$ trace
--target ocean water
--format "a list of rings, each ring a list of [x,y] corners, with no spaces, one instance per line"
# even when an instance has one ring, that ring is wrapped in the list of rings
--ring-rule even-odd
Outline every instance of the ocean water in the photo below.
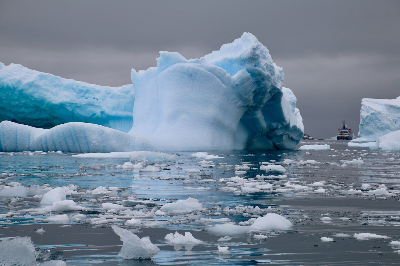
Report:
[[[207,152],[220,158],[199,158],[188,152],[172,153],[176,160],[162,164],[144,164],[141,170],[123,167],[129,158],[79,158],[71,154],[31,152],[19,153],[0,153],[0,240],[20,236],[29,236],[39,251],[51,254],[45,260],[57,258],[62,259],[69,265],[319,265],[357,265],[374,264],[397,265],[400,258],[400,229],[400,152],[371,151],[365,148],[349,148],[346,141],[305,141],[300,144],[331,145],[329,150],[307,150],[251,152],[245,151]],[[110,226],[116,225],[132,231],[140,237],[149,236],[152,243],[160,247],[160,252],[150,260],[124,260],[118,254],[123,244]],[[64,187],[67,191],[66,199],[74,201],[82,210],[44,211],[40,201],[43,194],[55,187]],[[291,221],[293,225],[289,230],[253,231],[241,234],[239,229],[251,225],[255,219],[268,213],[276,213]],[[196,199],[202,207],[186,212],[173,212],[163,211],[162,206],[190,198]],[[168,233],[182,233],[189,232],[203,243],[197,245],[168,243],[164,238]],[[242,226],[220,234],[211,232],[209,228],[219,224]],[[270,165],[280,165],[285,169],[281,171],[267,171],[262,168]],[[229,248],[227,253],[218,252],[218,246]],[[125,224],[133,218],[137,220],[137,224]]]

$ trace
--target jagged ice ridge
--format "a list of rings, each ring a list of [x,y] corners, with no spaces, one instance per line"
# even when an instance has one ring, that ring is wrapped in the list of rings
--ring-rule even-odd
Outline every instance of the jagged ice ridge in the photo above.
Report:
[[[199,59],[187,59],[175,52],[160,52],[156,67],[138,71],[131,70],[132,84],[116,88],[98,86],[66,79],[28,69],[18,65],[0,66],[0,101],[4,107],[0,109],[0,118],[18,121],[39,121],[31,125],[46,127],[56,125],[50,129],[41,129],[6,121],[0,122],[0,151],[21,151],[32,150],[74,152],[74,153],[146,150],[184,151],[250,149],[294,149],[303,136],[304,129],[300,113],[296,106],[296,98],[290,89],[282,87],[283,75],[282,69],[274,64],[268,50],[251,33],[244,33],[242,37]]]

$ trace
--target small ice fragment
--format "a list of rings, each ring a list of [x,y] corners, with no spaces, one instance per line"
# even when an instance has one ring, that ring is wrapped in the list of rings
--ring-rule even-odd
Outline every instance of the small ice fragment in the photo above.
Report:
[[[351,235],[344,233],[338,233],[333,236],[337,237],[341,237],[342,238],[347,237],[351,237]]]
[[[382,235],[375,234],[371,233],[355,233],[354,236],[356,239],[362,241],[362,240],[379,239],[386,239],[390,238],[390,237]]]
[[[322,144],[324,145],[304,145],[299,148],[299,150],[330,150],[330,145],[326,144]]]
[[[130,226],[136,226],[140,225],[142,221],[139,219],[138,219],[133,218],[125,222],[125,225]]]
[[[333,238],[327,237],[321,237],[321,241],[324,242],[332,242],[335,240]]]
[[[322,216],[321,221],[325,223],[329,223],[333,220],[329,217],[323,217]]]
[[[252,236],[254,237],[252,238],[259,240],[263,240],[268,238],[268,236],[266,235],[261,234],[257,234]]]
[[[230,251],[228,250],[229,248],[228,246],[224,247],[218,246],[218,253],[223,254],[230,254]]]
[[[167,244],[176,245],[196,245],[204,243],[201,240],[194,238],[190,232],[185,232],[185,235],[180,234],[178,232],[166,234],[165,239]]]
[[[260,170],[263,170],[267,172],[278,172],[282,173],[286,172],[286,170],[283,166],[279,165],[261,165],[260,168]]]
[[[119,227],[115,225],[111,226],[114,231],[120,238],[123,243],[123,245],[119,254],[122,258],[127,259],[150,259],[157,254],[161,250],[153,244],[152,244],[149,237],[144,237],[140,239],[137,235],[134,234],[130,231]]]
[[[225,236],[220,238],[216,241],[223,242],[232,240],[232,238],[228,236]]]
[[[67,223],[69,222],[69,218],[67,214],[63,214],[61,215],[57,215],[48,217],[48,218],[44,220],[48,222],[53,222],[58,224],[62,224]]]
[[[186,200],[178,200],[177,202],[173,203],[168,203],[161,207],[160,210],[162,211],[176,213],[186,213],[199,210],[199,211],[204,210],[201,203],[196,199],[190,197]]]
[[[391,240],[390,245],[398,247],[400,247],[400,241],[392,241]]]
[[[41,228],[36,230],[36,234],[37,233],[41,235],[43,235],[43,233],[47,232],[42,228],[44,227]]]

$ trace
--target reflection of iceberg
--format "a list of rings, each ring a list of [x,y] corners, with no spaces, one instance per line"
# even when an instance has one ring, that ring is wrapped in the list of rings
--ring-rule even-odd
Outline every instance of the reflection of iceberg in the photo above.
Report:
[[[162,52],[157,60],[157,66],[144,71],[132,71],[132,80],[135,93],[133,109],[133,126],[128,133],[124,133],[132,124],[125,123],[126,114],[125,110],[133,98],[133,91],[127,86],[114,89],[119,93],[126,90],[128,100],[121,99],[123,105],[116,107],[117,102],[99,104],[96,113],[109,113],[110,107],[120,108],[121,119],[105,119],[103,124],[98,121],[90,121],[83,102],[83,117],[80,121],[95,123],[114,128],[112,129],[96,125],[80,123],[70,123],[55,127],[49,130],[37,129],[4,121],[0,125],[0,151],[45,150],[59,150],[69,152],[100,152],[142,150],[221,150],[244,149],[293,149],[301,139],[303,132],[302,118],[296,106],[296,98],[290,89],[282,88],[283,71],[273,63],[268,51],[251,33],[244,33],[242,37],[203,58],[188,60],[178,53]],[[92,91],[86,90],[85,97],[89,99],[103,93],[100,87]],[[81,100],[79,94],[74,94],[73,102]],[[35,104],[29,102],[28,105],[34,108]],[[106,89],[106,93],[111,93],[112,89]],[[120,121],[112,124],[108,121]],[[112,99],[118,99],[120,95]]]
[[[349,146],[360,146],[390,150],[400,150],[400,139],[397,137],[400,136],[400,96],[395,99],[372,99],[366,98],[362,99],[362,105],[360,113],[360,121],[359,138],[349,143]]]

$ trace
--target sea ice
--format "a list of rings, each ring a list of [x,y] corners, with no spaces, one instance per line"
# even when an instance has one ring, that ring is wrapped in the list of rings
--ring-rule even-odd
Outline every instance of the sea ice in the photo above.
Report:
[[[114,231],[120,238],[123,243],[123,245],[119,254],[122,258],[127,259],[150,259],[157,254],[161,250],[153,244],[152,244],[149,237],[144,237],[140,239],[137,235],[134,234],[130,231],[119,227],[115,225],[111,226]]]
[[[324,242],[332,242],[335,240],[333,238],[327,237],[321,237],[321,241]]]
[[[131,77],[133,85],[129,85],[118,88],[101,87],[59,78],[52,75],[29,70],[19,65],[0,66],[0,78],[5,85],[0,88],[6,91],[0,99],[8,111],[0,114],[0,118],[12,120],[41,127],[54,127],[50,129],[41,129],[6,121],[0,122],[0,151],[59,151],[77,153],[136,151],[194,151],[248,149],[252,150],[265,149],[294,149],[302,138],[304,129],[300,113],[296,106],[296,98],[290,89],[282,87],[283,75],[282,69],[274,64],[268,50],[251,33],[244,33],[242,37],[199,59],[188,60],[178,53],[160,52],[156,67],[137,72],[132,70]],[[25,101],[13,101],[15,93]],[[90,123],[74,122],[63,124],[72,121],[81,121]]]

